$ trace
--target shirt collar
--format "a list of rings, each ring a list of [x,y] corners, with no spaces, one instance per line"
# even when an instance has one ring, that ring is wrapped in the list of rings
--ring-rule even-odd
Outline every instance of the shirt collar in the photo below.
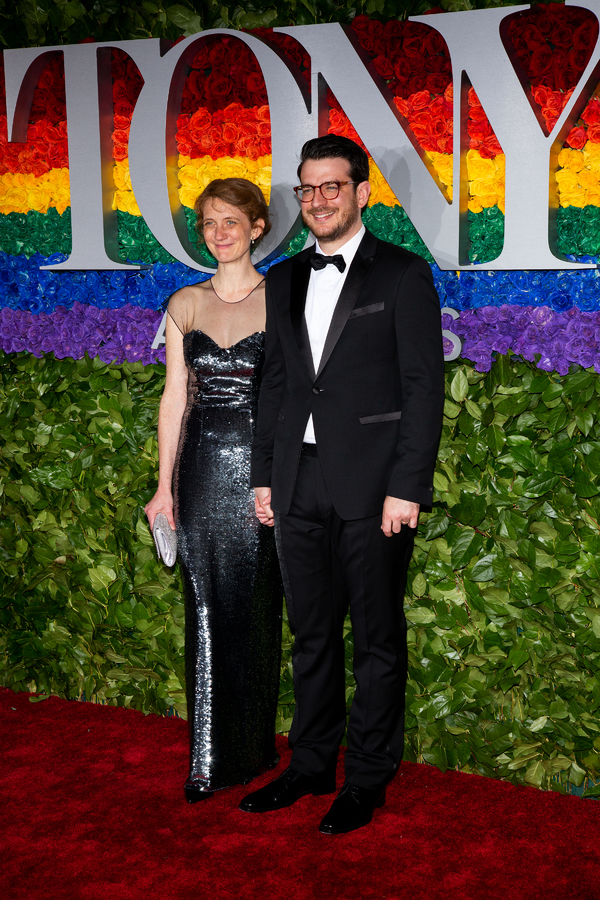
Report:
[[[349,240],[340,248],[336,251],[336,255],[342,255],[348,267],[352,261],[367,229],[362,225],[358,233]],[[315,242],[315,250],[316,252],[327,256],[332,254],[324,252],[320,246],[318,240]]]

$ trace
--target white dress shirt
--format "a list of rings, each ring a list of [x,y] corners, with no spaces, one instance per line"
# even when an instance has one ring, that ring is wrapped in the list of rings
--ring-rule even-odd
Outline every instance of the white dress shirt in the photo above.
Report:
[[[327,334],[329,330],[334,311],[351,264],[360,243],[365,233],[365,229],[363,225],[359,232],[340,248],[336,251],[336,255],[342,255],[346,263],[345,272],[340,272],[336,266],[329,264],[322,269],[311,271],[305,306],[305,316],[315,372],[318,370]],[[312,414],[308,421],[304,437],[305,443],[316,443]],[[324,255],[334,255],[323,252],[317,240],[315,250]]]

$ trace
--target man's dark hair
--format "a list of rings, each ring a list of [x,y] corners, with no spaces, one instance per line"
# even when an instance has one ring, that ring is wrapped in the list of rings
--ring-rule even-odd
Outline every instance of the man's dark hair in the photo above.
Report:
[[[333,158],[340,158],[346,160],[349,165],[350,179],[355,182],[364,182],[369,180],[369,166],[368,157],[365,151],[353,141],[343,136],[329,134],[307,141],[302,147],[299,166],[297,171],[298,179],[301,180],[301,171],[304,163],[309,160],[318,161]]]

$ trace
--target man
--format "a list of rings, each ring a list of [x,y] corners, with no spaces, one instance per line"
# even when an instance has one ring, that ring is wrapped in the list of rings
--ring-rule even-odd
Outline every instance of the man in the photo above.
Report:
[[[318,829],[325,834],[344,833],[366,825],[385,800],[385,789],[400,763],[403,747],[404,698],[407,666],[406,623],[402,607],[408,567],[420,506],[432,504],[432,480],[443,409],[443,357],[439,302],[427,262],[414,254],[375,238],[362,226],[361,213],[370,195],[368,159],[362,148],[346,138],[329,135],[306,142],[302,150],[297,191],[304,220],[316,238],[316,245],[270,270],[267,279],[267,324],[264,367],[253,456],[252,480],[259,519],[275,523],[291,629],[295,637],[293,659],[296,708],[289,739],[293,749],[291,765],[279,778],[245,798],[240,808],[253,813],[287,807],[303,795],[335,792],[336,759],[345,724],[343,620],[349,604],[353,629],[356,691],[349,716],[344,786]]]

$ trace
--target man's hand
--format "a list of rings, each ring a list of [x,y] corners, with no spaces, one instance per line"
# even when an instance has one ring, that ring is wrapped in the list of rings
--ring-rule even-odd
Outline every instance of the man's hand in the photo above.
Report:
[[[381,527],[385,535],[389,537],[394,533],[400,533],[402,525],[407,525],[412,528],[417,527],[420,508],[420,504],[389,496],[386,496],[383,508],[382,523]]]
[[[272,527],[274,524],[274,515],[271,506],[271,488],[263,488],[259,487],[255,489],[255,509],[257,517],[261,523]]]

